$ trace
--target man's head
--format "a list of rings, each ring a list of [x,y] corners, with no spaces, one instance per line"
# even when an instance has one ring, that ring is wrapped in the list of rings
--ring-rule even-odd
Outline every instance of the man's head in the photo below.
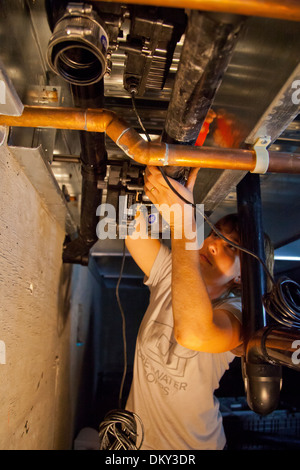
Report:
[[[219,236],[212,230],[209,235],[204,241],[203,245],[199,252],[200,258],[201,271],[207,286],[216,288],[216,291],[226,289],[234,284],[238,285],[240,281],[240,265],[239,250],[231,245]],[[219,232],[231,241],[238,245],[240,244],[240,235],[237,214],[229,214],[219,220],[215,225]]]
[[[205,282],[209,285],[211,282],[232,289],[240,286],[240,258],[239,256],[240,250],[232,246],[227,243],[212,231],[211,231],[208,237],[204,240],[204,244],[200,250],[200,257],[201,269]],[[232,213],[225,216],[218,221],[215,226],[221,234],[238,245],[240,245],[241,241],[238,217],[237,213]],[[269,236],[264,232],[264,244],[266,265],[272,276],[273,275],[274,261],[274,249]],[[272,286],[267,278],[268,285],[267,287],[268,291]]]

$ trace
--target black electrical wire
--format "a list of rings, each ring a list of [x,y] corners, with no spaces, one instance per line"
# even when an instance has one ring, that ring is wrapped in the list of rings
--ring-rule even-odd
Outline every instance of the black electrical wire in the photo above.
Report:
[[[119,408],[108,413],[100,424],[99,428],[100,450],[140,450],[144,437],[143,423],[142,422],[138,415],[127,410],[122,409],[122,404],[123,390],[127,372],[127,352],[126,329],[126,321],[124,311],[121,302],[119,292],[119,288],[123,273],[124,268],[126,251],[125,241],[124,239],[121,267],[116,288],[116,296],[118,305],[121,313],[122,321],[123,350],[124,360],[124,366],[119,395]],[[148,141],[150,141],[150,137],[143,125],[137,110],[135,103],[135,92],[131,92],[133,109],[137,117],[139,123],[145,134]],[[141,437],[139,445],[137,447],[137,419],[140,423],[141,431]]]
[[[159,165],[158,167],[164,179],[172,191],[182,200],[187,204],[191,205],[198,212],[199,212],[210,227],[216,234],[219,237],[235,248],[253,257],[260,262],[266,274],[272,282],[272,289],[262,297],[263,303],[267,312],[273,319],[279,323],[289,327],[300,328],[300,285],[287,277],[282,277],[276,282],[263,260],[258,255],[226,238],[214,225],[208,218],[204,212],[202,212],[198,206],[184,198],[172,185],[162,168]],[[142,123],[135,105],[135,97],[133,92],[132,95],[132,100],[135,112],[138,118],[140,124],[149,142],[151,141],[150,137],[146,131]]]
[[[228,239],[211,223],[206,215],[194,204],[184,198],[172,185],[160,167],[159,168],[161,173],[169,187],[173,190],[176,195],[181,198],[184,202],[193,206],[202,216],[214,232],[225,241],[239,250],[244,252],[258,260],[261,264],[266,274],[272,282],[272,288],[262,298],[265,309],[270,316],[279,323],[285,326],[297,328],[300,328],[300,286],[294,281],[286,277],[282,277],[276,282],[270,272],[263,260],[257,255],[251,251],[239,245]]]
[[[281,277],[270,292],[265,295],[263,300],[265,308],[269,315],[275,320],[282,325],[289,327],[300,329],[300,286],[294,281],[286,277]]]
[[[161,168],[159,168],[166,182],[176,195],[182,199],[186,203],[190,205],[199,212],[208,224],[213,231],[221,238],[228,243],[234,247],[252,256],[258,260],[262,265],[266,273],[274,284],[275,282],[273,278],[266,265],[260,257],[251,251],[241,246],[226,238],[212,223],[205,214],[205,213],[200,211],[199,207],[195,204],[191,202],[186,199],[173,187]]]
[[[123,247],[123,251],[120,271],[116,289],[116,296],[118,305],[121,313],[122,321],[123,350],[124,360],[124,366],[119,395],[119,409],[112,410],[105,415],[104,420],[100,423],[99,428],[100,450],[140,450],[144,437],[143,423],[137,414],[134,413],[127,410],[122,409],[123,390],[127,372],[127,352],[126,329],[126,320],[119,293],[119,288],[124,269],[126,252],[125,240],[124,239]],[[138,433],[137,426],[137,420],[140,424],[141,430],[140,444],[137,444]]]
[[[118,280],[116,287],[116,296],[118,305],[121,313],[122,323],[123,350],[123,355],[124,365],[123,374],[120,387],[119,396],[119,407],[122,408],[122,403],[123,389],[126,376],[127,372],[127,352],[126,329],[126,321],[125,316],[120,299],[119,292],[119,288],[123,273],[125,261],[125,253],[126,255],[125,246],[125,239],[123,242],[123,252],[122,256],[121,267]]]
[[[135,100],[135,96],[136,92],[133,90],[131,93],[132,102],[132,106],[135,113],[138,121],[140,125],[140,126],[145,134],[146,138],[147,138],[148,142],[151,142],[151,139],[147,131],[144,126],[142,121],[139,115],[138,111],[136,107]]]

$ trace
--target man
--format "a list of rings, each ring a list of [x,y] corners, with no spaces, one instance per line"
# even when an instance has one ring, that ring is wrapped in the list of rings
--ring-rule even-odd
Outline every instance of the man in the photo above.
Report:
[[[126,407],[141,418],[145,430],[143,449],[156,450],[167,450],[224,449],[225,439],[218,403],[213,392],[218,387],[220,379],[234,357],[231,351],[241,344],[241,300],[232,293],[239,283],[240,271],[239,251],[213,233],[208,236],[200,249],[187,250],[186,245],[190,240],[190,234],[195,232],[195,220],[191,213],[189,217],[190,222],[185,224],[184,202],[171,190],[156,167],[147,167],[145,177],[145,193],[157,207],[180,205],[183,210],[170,221],[171,239],[171,251],[156,238],[128,237],[126,241],[127,248],[146,276],[145,284],[150,288],[150,302],[140,327],[136,347],[133,380]],[[219,229],[229,240],[239,243],[238,227],[234,216],[220,222]],[[192,192],[198,170],[192,170],[186,186],[172,180],[173,187],[189,201],[193,201]],[[178,227],[182,236],[178,237]]]

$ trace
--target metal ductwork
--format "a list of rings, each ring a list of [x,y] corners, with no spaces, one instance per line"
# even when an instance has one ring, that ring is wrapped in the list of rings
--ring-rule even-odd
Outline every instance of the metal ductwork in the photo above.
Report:
[[[238,36],[243,24],[244,18],[240,16],[208,13],[192,10],[189,14],[184,43],[168,109],[162,140],[168,143],[177,143],[194,146],[208,112],[212,105],[216,93],[232,56]],[[175,177],[184,171],[183,169],[166,168],[166,172],[171,176]]]
[[[207,14],[197,11],[191,11],[188,17],[188,24],[185,34],[185,38],[178,68],[167,113],[163,138],[165,142],[180,143],[191,145],[195,143],[208,111],[211,106],[217,90],[231,58],[244,18],[226,15]]]

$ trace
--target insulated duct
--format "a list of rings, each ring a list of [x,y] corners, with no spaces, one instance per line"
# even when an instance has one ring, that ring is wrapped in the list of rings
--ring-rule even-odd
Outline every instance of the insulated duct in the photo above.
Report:
[[[162,136],[162,141],[169,143],[178,143],[188,145],[194,145],[196,141],[207,114],[211,106],[224,74],[231,59],[238,36],[244,21],[244,17],[222,14],[205,13],[193,10],[189,12],[187,27],[185,33],[185,37],[179,64],[166,117],[165,127]],[[176,177],[181,173],[182,169],[167,168],[166,173],[170,176]]]

